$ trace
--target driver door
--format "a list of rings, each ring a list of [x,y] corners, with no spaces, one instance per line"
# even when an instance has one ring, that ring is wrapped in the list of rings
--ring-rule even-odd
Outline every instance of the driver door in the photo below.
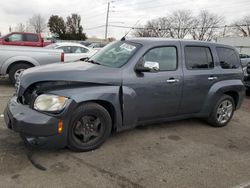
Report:
[[[172,46],[163,46],[151,49],[147,51],[143,58],[145,62],[155,62],[159,63],[159,71],[155,72],[147,72],[135,73],[132,77],[124,79],[124,89],[126,93],[127,87],[134,92],[134,99],[129,96],[124,96],[124,125],[130,125],[135,123],[131,117],[135,117],[137,123],[147,121],[167,118],[168,117],[176,116],[177,115],[181,99],[182,86],[183,82],[183,74],[180,66],[178,66],[178,59],[180,59],[180,55],[178,52],[180,48],[179,44]]]

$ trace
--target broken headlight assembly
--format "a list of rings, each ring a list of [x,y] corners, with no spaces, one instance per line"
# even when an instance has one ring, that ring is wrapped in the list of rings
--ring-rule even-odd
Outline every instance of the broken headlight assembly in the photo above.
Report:
[[[59,96],[50,94],[41,94],[35,99],[33,107],[36,110],[41,111],[52,112],[56,112],[60,111],[64,109],[66,105],[66,101],[69,99],[63,96]]]

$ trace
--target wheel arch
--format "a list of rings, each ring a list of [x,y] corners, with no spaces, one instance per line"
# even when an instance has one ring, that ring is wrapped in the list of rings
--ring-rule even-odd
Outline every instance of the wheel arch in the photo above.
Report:
[[[117,118],[115,112],[115,108],[111,102],[104,100],[89,100],[82,102],[77,105],[79,106],[83,104],[90,103],[94,103],[98,104],[107,110],[111,118],[112,122],[112,132],[116,131],[117,128],[116,125]]]
[[[13,67],[19,64],[24,64],[28,65],[32,67],[36,66],[28,61],[16,61],[12,63],[8,66],[8,67],[6,71],[6,74],[9,74],[9,72],[11,69]]]
[[[224,94],[232,97],[234,101],[235,105],[235,109],[238,105],[239,101],[239,93],[234,90],[230,90],[232,91],[228,91],[224,92]]]
[[[25,63],[33,66],[38,66],[40,65],[39,62],[34,59],[30,57],[20,56],[14,56],[16,57],[12,57],[6,60],[3,64],[1,68],[1,72],[0,73],[4,75],[4,74],[8,74],[8,70],[9,71],[11,66],[21,63]]]
[[[211,111],[219,98],[223,95],[227,95],[231,96],[234,100],[235,104],[235,108],[238,109],[240,106],[242,102],[243,96],[244,98],[245,89],[244,85],[240,79],[238,80],[227,80],[219,82],[218,82],[211,87],[210,89],[207,97],[202,110],[203,113],[210,114]]]

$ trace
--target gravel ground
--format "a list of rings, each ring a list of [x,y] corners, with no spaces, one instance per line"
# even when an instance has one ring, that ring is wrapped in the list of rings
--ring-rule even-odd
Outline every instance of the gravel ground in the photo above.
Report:
[[[244,102],[242,108],[236,112],[234,117],[229,125],[223,128],[213,128],[209,126],[203,121],[194,119],[178,121],[164,124],[143,127],[113,135],[108,140],[101,148],[92,152],[82,153],[76,153],[72,152],[67,149],[55,150],[41,150],[33,152],[33,159],[47,169],[46,171],[39,170],[33,166],[26,156],[27,151],[18,134],[6,129],[3,117],[0,118],[0,187],[103,187],[111,188],[116,187],[189,187],[193,188],[200,187],[228,188],[229,187],[246,187],[250,185],[250,100],[248,96]],[[0,79],[0,114],[2,114],[5,106],[9,98],[13,93],[14,89],[10,84],[7,79]]]

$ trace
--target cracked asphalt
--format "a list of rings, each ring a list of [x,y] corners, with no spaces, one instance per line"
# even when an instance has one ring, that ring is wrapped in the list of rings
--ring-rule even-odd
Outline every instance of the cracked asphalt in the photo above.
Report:
[[[216,188],[241,187],[248,187],[250,179],[250,97],[247,97],[243,103],[242,108],[236,112],[234,117],[228,126],[223,128],[213,128],[207,125],[204,121],[195,119],[186,120],[171,122],[164,124],[141,127],[128,131],[112,135],[102,147],[94,151],[85,153],[76,153],[72,152],[67,149],[55,150],[42,150],[34,151],[33,158],[36,162],[47,168],[46,172],[35,168],[28,159],[26,155],[27,151],[19,135],[9,130],[5,126],[4,119],[0,115],[0,187],[86,187],[90,188],[95,187],[123,187],[139,188],[148,187],[190,187],[194,188],[199,187],[212,187]],[[6,78],[0,81],[0,114],[2,114],[6,104],[11,95],[14,93],[14,89]]]

